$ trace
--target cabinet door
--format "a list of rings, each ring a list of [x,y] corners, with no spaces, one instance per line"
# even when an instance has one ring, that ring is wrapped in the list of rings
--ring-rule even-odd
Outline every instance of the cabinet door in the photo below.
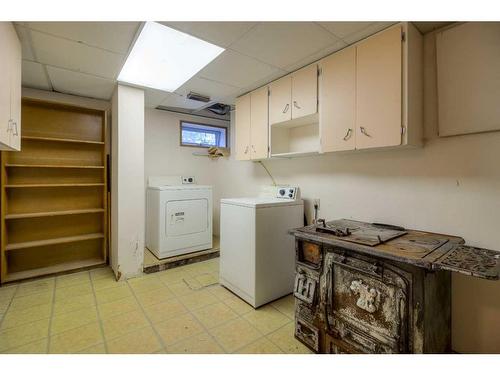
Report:
[[[401,145],[402,117],[402,32],[401,27],[394,27],[368,39],[357,46],[357,76],[356,95],[357,99],[356,112],[356,148],[361,149]]]
[[[355,132],[356,98],[355,90],[356,82],[356,47],[347,48],[324,59],[320,63],[321,73],[320,96],[322,105],[320,107],[320,123],[321,151],[324,152],[354,150],[356,146],[355,142],[356,138]]]
[[[251,121],[250,132],[250,139],[251,159],[264,159],[268,157],[268,143],[269,135],[268,112],[268,87],[264,87],[254,91],[250,94],[251,100],[251,113],[250,117]]]
[[[10,146],[13,150],[20,151],[21,147],[21,95],[22,97],[21,88],[21,70],[22,66],[21,45],[14,28],[12,28],[11,39],[11,52],[12,56],[10,74],[10,90],[11,112],[11,118],[12,122],[10,136]]]
[[[251,115],[250,111],[251,105],[250,93],[236,99],[235,108],[236,106],[235,115],[235,156],[237,160],[250,160],[250,131]]]
[[[276,81],[272,82],[269,86],[270,95],[269,96],[269,125],[291,120],[292,109],[291,106],[291,91],[292,89],[291,76],[286,76]]]
[[[10,142],[10,107],[11,109],[10,74],[11,59],[10,46],[11,40],[10,35],[12,26],[10,22],[0,22],[0,48],[2,52],[2,56],[0,59],[0,71],[2,72],[0,75],[0,149],[8,149]]]
[[[317,100],[318,96],[317,89],[317,64],[306,67],[297,71],[292,74],[292,119],[300,118],[306,116],[317,113]]]

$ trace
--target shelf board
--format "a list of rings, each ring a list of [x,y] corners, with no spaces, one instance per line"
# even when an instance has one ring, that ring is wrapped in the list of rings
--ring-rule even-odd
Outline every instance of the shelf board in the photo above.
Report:
[[[21,184],[9,185],[5,185],[5,188],[36,188],[57,187],[87,187],[100,186],[104,186],[104,183],[64,183],[62,184]]]
[[[70,262],[59,264],[52,266],[46,267],[23,271],[8,273],[6,277],[6,282],[12,282],[14,281],[32,278],[44,275],[48,275],[76,270],[80,270],[84,268],[94,267],[101,266],[106,264],[104,260],[100,258],[92,258],[83,260]]]
[[[283,122],[271,124],[271,129],[275,129],[280,128],[282,129],[287,128],[291,128],[304,126],[308,126],[318,124],[319,120],[319,116],[318,113],[314,113],[314,114]]]
[[[67,243],[83,241],[95,239],[104,238],[104,233],[93,233],[87,234],[74,236],[54,238],[52,239],[32,241],[9,244],[5,247],[5,251],[10,251],[14,250],[34,247],[38,247],[50,245]]]
[[[32,218],[43,217],[58,216],[71,215],[80,214],[97,213],[104,212],[104,208],[94,208],[90,209],[81,209],[73,210],[57,211],[35,212],[30,213],[10,214],[5,215],[5,220],[14,219]]]
[[[100,141],[83,140],[79,139],[57,138],[52,137],[30,136],[22,136],[21,139],[31,140],[42,141],[57,142],[76,143],[91,144],[104,145],[104,142]]]
[[[103,169],[104,167],[105,166],[83,165],[60,165],[40,164],[5,164],[5,167],[18,168],[58,168],[79,169]]]
[[[315,150],[317,151],[301,151],[291,152],[285,153],[271,154],[271,158],[285,158],[304,157],[311,156],[320,154],[319,153],[319,151]]]

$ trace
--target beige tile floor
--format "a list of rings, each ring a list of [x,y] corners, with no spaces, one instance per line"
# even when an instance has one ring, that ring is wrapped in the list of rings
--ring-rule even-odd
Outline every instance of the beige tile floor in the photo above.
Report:
[[[110,268],[101,268],[89,271],[26,282],[0,288],[0,353],[310,353],[310,351],[293,337],[293,324],[294,302],[291,295],[269,304],[256,310],[218,284],[218,258],[152,274],[122,282],[115,282]]]

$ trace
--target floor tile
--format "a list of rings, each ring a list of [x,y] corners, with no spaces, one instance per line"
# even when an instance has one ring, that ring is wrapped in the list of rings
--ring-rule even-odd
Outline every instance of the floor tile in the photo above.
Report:
[[[121,314],[141,309],[137,300],[133,297],[125,297],[125,298],[107,303],[98,305],[98,308],[100,319],[104,320],[114,316],[121,315]]]
[[[189,310],[199,309],[205,306],[216,303],[219,301],[214,295],[205,290],[199,290],[201,291],[196,291],[192,293],[178,297],[180,302],[184,304]]]
[[[3,353],[7,354],[46,354],[47,352],[48,344],[48,340],[46,337],[45,339],[39,340],[14,348],[8,350]]]
[[[134,353],[153,353],[163,349],[160,342],[151,327],[146,327],[117,338],[107,342],[108,352],[113,353],[133,354]]]
[[[204,273],[197,276],[195,276],[195,280],[197,280],[200,284],[200,285],[205,287],[208,286],[218,284],[220,278],[216,277],[210,273]]]
[[[0,287],[0,303],[7,301],[10,301],[13,297],[18,287],[18,285],[14,285],[16,286],[4,286]]]
[[[96,268],[89,271],[91,279],[96,280],[102,278],[106,278],[111,276],[114,277],[114,273],[110,267],[98,267],[100,268]]]
[[[15,348],[28,343],[48,337],[49,318],[45,319],[0,331],[0,352],[13,348]]]
[[[82,350],[77,353],[80,354],[106,354],[105,344],[97,344]]]
[[[92,323],[73,329],[51,337],[49,349],[49,353],[76,353],[80,351],[103,342],[103,339],[101,333],[100,328],[98,323]]]
[[[155,290],[164,287],[164,284],[156,277],[150,277],[148,278],[143,277],[139,278],[136,278],[128,280],[129,285],[131,286],[135,293],[136,292],[146,292]]]
[[[95,293],[98,304],[111,302],[127,297],[131,297],[133,295],[128,285],[124,282],[120,282],[121,285],[117,287],[100,290],[96,290]]]
[[[294,322],[291,322],[276,331],[266,336],[282,350],[286,353],[301,354],[311,353],[311,351],[304,345],[297,340],[294,336]]]
[[[167,347],[167,352],[174,354],[209,354],[224,353],[223,349],[218,345],[212,337],[205,333],[200,334],[195,336],[181,341],[176,344]]]
[[[148,291],[135,292],[137,300],[144,306],[152,305],[157,303],[164,302],[176,296],[167,288],[167,287],[162,284],[161,288],[156,289]]]
[[[203,332],[203,327],[189,314],[184,314],[179,316],[165,321],[160,323],[154,324],[156,330],[166,345],[170,345],[182,340]]]
[[[225,351],[229,352],[233,352],[251,343],[262,335],[251,325],[245,320],[241,318],[238,318],[227,323],[209,330],[212,336],[214,336],[217,342],[221,344]]]
[[[167,301],[152,305],[144,306],[145,313],[149,320],[154,323],[158,323],[178,316],[186,313],[189,311],[178,300],[174,298]]]
[[[159,273],[158,278],[161,282],[168,286],[171,284],[176,283],[181,281],[185,278],[190,276],[183,272],[179,271],[175,269],[171,269],[173,270],[169,270]]]
[[[231,297],[224,300],[223,302],[236,312],[236,313],[241,315],[245,313],[249,312],[253,310],[253,307],[238,297],[234,296],[231,296]]]
[[[58,301],[79,296],[93,293],[92,286],[89,279],[89,281],[75,285],[70,286],[66,287],[56,288],[55,295],[55,300]]]
[[[3,329],[10,328],[39,320],[50,317],[52,309],[52,303],[38,305],[21,310],[14,310],[8,311],[5,315],[0,328]]]
[[[57,334],[97,321],[97,310],[95,306],[88,306],[86,308],[66,313],[60,314],[53,316],[51,324],[50,334],[53,335]]]
[[[149,326],[149,323],[144,314],[141,310],[134,311],[115,316],[102,321],[102,326],[105,338],[107,340],[113,339],[117,337],[144,327]]]
[[[237,318],[238,316],[234,311],[222,302],[217,302],[219,303],[212,304],[197,310],[194,310],[193,313],[196,317],[204,326],[208,328],[212,328],[233,319]]]
[[[291,321],[288,317],[280,312],[270,305],[266,305],[243,315],[243,317],[263,334],[265,335],[274,331],[283,326]]]
[[[91,306],[95,306],[95,298],[93,294],[85,294],[87,295],[82,295],[59,300],[60,301],[55,301],[54,306],[54,310],[53,314],[56,315],[69,312],[79,310]]]
[[[28,282],[22,283],[19,285],[16,293],[16,297],[28,296],[29,295],[43,293],[51,293],[54,287],[54,278],[50,278],[46,279],[43,279],[35,281]]]
[[[186,278],[179,282],[170,284],[168,287],[176,296],[183,296],[199,290],[202,288],[198,281],[192,278]]]
[[[284,297],[271,303],[271,307],[272,306],[282,313],[289,317],[290,319],[294,319],[295,313],[295,299],[292,294],[289,295]]]
[[[40,293],[19,297],[15,296],[12,300],[10,306],[10,311],[15,310],[20,310],[43,304],[51,303],[53,298],[53,292],[43,292],[45,293]]]
[[[123,285],[125,283],[116,281],[114,277],[105,277],[107,278],[92,279],[92,284],[95,291],[97,291],[105,289],[118,287]]]
[[[82,272],[65,275],[58,276],[56,279],[56,287],[58,288],[63,287],[67,287],[77,285],[82,283],[86,283],[90,281],[90,276],[88,271],[84,271],[86,272]]]
[[[207,289],[206,290],[215,295],[219,300],[223,301],[227,299],[235,297],[235,295],[227,289],[224,287],[220,285],[215,285],[213,286],[207,287]]]
[[[281,354],[283,353],[280,348],[273,343],[269,339],[262,337],[256,341],[244,347],[237,351],[237,353],[242,354]]]

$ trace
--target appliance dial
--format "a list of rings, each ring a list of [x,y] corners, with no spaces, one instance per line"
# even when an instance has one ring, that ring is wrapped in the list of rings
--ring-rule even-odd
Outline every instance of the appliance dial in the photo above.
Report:
[[[293,194],[291,192],[288,196],[291,198],[293,198]]]
[[[280,189],[279,192],[280,195],[283,196],[287,193],[286,192],[284,189]]]

